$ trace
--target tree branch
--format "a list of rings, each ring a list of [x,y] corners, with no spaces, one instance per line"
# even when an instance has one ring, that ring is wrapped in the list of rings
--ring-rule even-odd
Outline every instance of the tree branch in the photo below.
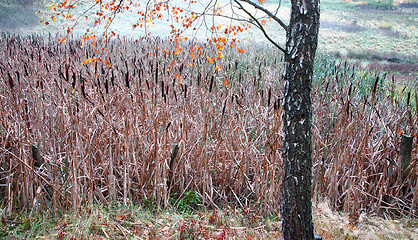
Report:
[[[279,3],[277,9],[275,11],[274,15],[276,16],[281,6],[281,0],[279,0]]]
[[[256,18],[242,6],[242,4],[238,2],[238,0],[233,0],[240,6],[238,7],[242,10],[253,19],[256,23],[257,24],[253,24],[256,26],[262,31],[264,35],[267,39],[269,41],[276,47],[284,53],[286,54],[286,50],[277,43],[271,39],[269,35],[267,33],[262,25],[258,20],[257,18]],[[240,0],[241,1],[243,0]]]
[[[120,1],[117,7],[114,11],[113,14],[113,18],[112,16],[108,25],[107,23],[107,27],[105,28],[105,32],[107,35],[107,32],[110,26],[113,22],[116,17],[116,15],[120,10],[120,8],[124,0],[120,0]]]
[[[241,1],[249,4],[253,6],[253,7],[262,11],[267,15],[277,22],[283,28],[287,31],[288,31],[288,26],[279,18],[274,14],[265,8],[257,4],[250,0],[239,0],[239,1]],[[238,3],[238,0],[236,0],[233,0],[237,3]],[[243,6],[240,4],[239,4],[239,5]]]

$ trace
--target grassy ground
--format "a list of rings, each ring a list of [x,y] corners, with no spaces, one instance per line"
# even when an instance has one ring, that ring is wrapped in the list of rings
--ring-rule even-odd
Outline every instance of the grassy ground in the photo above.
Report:
[[[0,238],[7,239],[130,239],[197,239],[201,238],[210,239],[277,239],[281,237],[281,220],[278,216],[264,217],[260,215],[253,209],[238,210],[230,208],[219,211],[214,210],[183,213],[176,210],[166,210],[156,211],[138,206],[124,206],[116,204],[105,206],[98,204],[92,207],[84,208],[75,212],[71,211],[64,214],[60,213],[30,216],[26,214],[17,214],[13,216],[3,216],[0,226]],[[418,222],[414,220],[387,220],[380,218],[361,215],[356,223],[349,222],[349,215],[339,212],[331,211],[327,204],[322,202],[314,206],[314,222],[316,231],[325,239],[418,239]]]
[[[330,0],[321,1],[321,13],[320,47],[325,51],[332,52],[337,55],[346,56],[350,58],[358,58],[368,60],[382,60],[405,63],[417,63],[418,57],[418,33],[417,29],[418,23],[418,11],[409,9],[402,9],[387,11],[381,10],[365,9],[360,7],[354,2],[350,2]]]

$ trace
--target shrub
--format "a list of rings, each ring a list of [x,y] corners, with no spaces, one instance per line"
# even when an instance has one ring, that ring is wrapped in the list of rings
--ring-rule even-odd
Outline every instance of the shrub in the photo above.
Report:
[[[392,22],[382,22],[381,24],[380,22],[379,28],[388,30],[392,30],[394,28],[395,24]]]
[[[388,10],[393,9],[397,9],[395,8],[399,5],[393,0],[368,0],[364,1],[360,1],[356,4],[362,7],[366,7],[372,9]]]

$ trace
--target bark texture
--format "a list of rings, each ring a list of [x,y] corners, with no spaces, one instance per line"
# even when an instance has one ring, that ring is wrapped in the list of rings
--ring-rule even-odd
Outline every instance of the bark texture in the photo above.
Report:
[[[311,151],[312,153],[311,132],[312,115],[311,104],[311,89],[313,73],[313,66],[317,44],[319,24],[319,0],[291,0],[291,17],[287,33],[285,64],[284,91],[284,129],[285,133],[283,157],[284,161],[283,166],[283,181],[282,204],[283,226],[283,239],[296,239],[300,240],[305,239],[314,240],[314,234],[312,218],[311,185],[312,187],[312,164]]]

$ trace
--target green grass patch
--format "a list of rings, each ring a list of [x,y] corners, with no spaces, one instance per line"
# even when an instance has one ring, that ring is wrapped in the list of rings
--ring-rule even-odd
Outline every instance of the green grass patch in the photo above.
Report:
[[[14,215],[2,215],[0,225],[0,238],[5,239],[137,239],[196,239],[200,238],[211,239],[281,239],[281,216],[265,217],[259,214],[256,209],[244,209],[226,208],[221,210],[197,211],[192,214],[184,214],[172,209],[166,209],[158,211],[149,211],[141,205],[131,205],[125,206],[119,203],[115,203],[110,206],[96,204],[73,211],[54,216],[47,213],[31,216],[27,213],[22,212]],[[326,203],[319,203],[314,205],[314,221],[315,229],[324,239],[413,239],[418,236],[415,230],[418,225],[418,221],[405,219],[397,220],[388,220],[362,214],[358,222],[354,224],[347,222],[348,214],[332,211]]]

